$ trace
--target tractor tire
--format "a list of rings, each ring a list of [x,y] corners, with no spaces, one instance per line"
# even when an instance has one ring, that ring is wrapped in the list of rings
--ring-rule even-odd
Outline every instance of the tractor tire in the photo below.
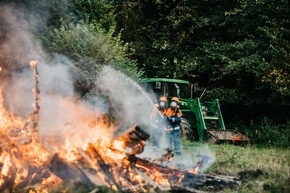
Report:
[[[193,134],[193,132],[189,123],[187,120],[188,119],[182,118],[181,117],[180,130],[180,139],[192,140],[194,139]]]

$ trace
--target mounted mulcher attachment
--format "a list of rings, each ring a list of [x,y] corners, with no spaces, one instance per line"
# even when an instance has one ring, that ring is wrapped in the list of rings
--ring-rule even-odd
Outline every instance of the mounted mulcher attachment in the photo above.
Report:
[[[243,135],[235,130],[231,130],[227,129],[228,130],[212,129],[208,129],[206,130],[207,134],[207,138],[209,143],[213,143],[218,144],[216,143],[230,142],[234,144],[244,144],[249,142],[249,138],[247,136]]]

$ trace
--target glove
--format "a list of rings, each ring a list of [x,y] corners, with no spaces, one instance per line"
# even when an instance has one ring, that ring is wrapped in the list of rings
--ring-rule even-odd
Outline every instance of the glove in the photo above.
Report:
[[[175,122],[175,118],[173,116],[172,121],[174,124]]]
[[[179,124],[181,120],[180,119],[178,116],[171,116],[168,120],[170,121],[168,122],[175,124]]]
[[[170,121],[168,122],[175,123],[175,118],[176,117],[172,116],[168,119]]]

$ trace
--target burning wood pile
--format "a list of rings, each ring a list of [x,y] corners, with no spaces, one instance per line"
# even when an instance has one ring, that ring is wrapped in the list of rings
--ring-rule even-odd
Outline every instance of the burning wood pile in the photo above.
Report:
[[[0,94],[0,134],[1,138],[0,145],[0,192],[21,192],[25,191],[38,192],[49,191],[62,185],[78,184],[81,186],[87,186],[91,185],[100,186],[105,186],[111,189],[122,192],[163,192],[175,190],[187,192],[215,191],[227,188],[235,188],[239,183],[239,179],[227,176],[213,175],[207,175],[199,172],[199,168],[205,163],[207,158],[203,157],[199,163],[190,170],[183,170],[171,167],[165,164],[170,162],[174,155],[172,151],[166,150],[163,155],[156,159],[147,159],[138,157],[144,150],[146,143],[150,136],[139,126],[133,126],[117,136],[113,137],[103,135],[99,132],[97,139],[86,144],[82,147],[76,146],[69,148],[64,148],[60,151],[50,151],[39,141],[38,118],[39,105],[37,71],[34,71],[36,79],[35,89],[36,99],[36,108],[27,121],[23,121],[20,117],[15,117],[5,110],[1,93]],[[35,70],[37,66],[34,62],[32,66]],[[98,125],[98,127],[104,127],[104,125]],[[111,128],[101,128],[106,130]],[[2,89],[0,86],[0,93]]]
[[[36,146],[31,144],[21,145],[22,151],[17,151],[18,144],[1,135],[3,141],[10,143],[2,144],[1,161],[2,170],[1,175],[1,190],[9,189],[11,191],[17,189],[26,189],[34,187],[39,190],[45,188],[62,184],[78,183],[84,186],[89,185],[106,186],[118,191],[127,192],[144,192],[167,191],[174,189],[185,190],[188,192],[195,192],[203,190],[219,190],[225,188],[235,188],[238,184],[238,179],[226,176],[219,176],[198,174],[198,164],[194,170],[183,171],[160,164],[161,163],[170,161],[173,156],[171,151],[166,152],[161,158],[152,160],[139,158],[135,155],[142,153],[145,142],[150,136],[137,126],[129,129],[124,133],[112,140],[108,148],[102,148],[102,141],[97,141],[94,143],[89,143],[87,148],[83,150],[80,148],[75,149],[73,153],[74,158],[71,160],[59,153],[54,154],[51,159],[48,152],[40,146]],[[31,152],[30,157],[25,157],[24,152]],[[8,147],[13,148],[8,151]],[[31,147],[34,146],[34,151]]]

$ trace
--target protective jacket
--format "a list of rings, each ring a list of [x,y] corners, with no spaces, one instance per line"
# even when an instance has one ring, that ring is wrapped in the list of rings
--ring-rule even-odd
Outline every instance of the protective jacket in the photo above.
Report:
[[[168,129],[171,130],[175,130],[180,129],[180,125],[182,113],[182,111],[177,107],[176,109],[168,108],[165,114],[167,118],[168,122],[168,127],[169,125]]]

